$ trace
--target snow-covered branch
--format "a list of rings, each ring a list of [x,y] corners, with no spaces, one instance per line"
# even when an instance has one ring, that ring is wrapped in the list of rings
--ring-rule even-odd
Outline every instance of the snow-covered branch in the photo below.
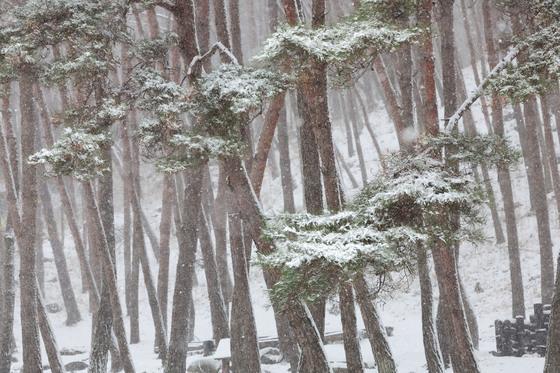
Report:
[[[207,52],[201,55],[198,55],[193,58],[190,64],[187,72],[187,76],[193,76],[195,69],[199,68],[205,61],[213,56],[217,52],[223,53],[226,57],[227,56],[231,63],[235,65],[240,65],[237,59],[230,50],[226,47],[220,42],[216,42]]]
[[[445,125],[445,129],[450,132],[455,129],[459,121],[467,110],[481,97],[488,83],[505,69],[512,62],[517,58],[522,49],[519,47],[514,47],[502,60],[499,64],[494,67],[494,68],[475,90],[463,103],[453,116],[449,119]]]

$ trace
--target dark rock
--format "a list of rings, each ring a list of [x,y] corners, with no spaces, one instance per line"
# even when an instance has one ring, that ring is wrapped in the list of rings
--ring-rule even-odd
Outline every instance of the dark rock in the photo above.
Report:
[[[57,313],[62,311],[62,307],[58,304],[56,303],[50,303],[45,306],[46,311],[50,313]]]
[[[266,347],[268,348],[261,349],[260,352],[260,360],[262,364],[277,364],[281,362],[282,360],[282,355],[279,349],[272,347]]]
[[[389,337],[393,336],[394,332],[394,327],[390,326],[386,326],[388,327],[385,327],[388,338]]]
[[[63,356],[73,356],[83,354],[87,353],[86,352],[85,350],[81,350],[73,348],[63,348],[60,350],[60,354]]]
[[[65,365],[65,369],[69,372],[73,372],[85,370],[87,369],[89,365],[86,363],[82,361],[74,361],[76,362],[71,362]]]

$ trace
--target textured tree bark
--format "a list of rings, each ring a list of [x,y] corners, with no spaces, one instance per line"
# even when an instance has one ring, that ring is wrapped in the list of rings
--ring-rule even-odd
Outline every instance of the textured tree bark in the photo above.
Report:
[[[432,250],[435,267],[440,293],[440,302],[442,306],[442,313],[446,336],[450,342],[449,351],[453,368],[462,372],[479,373],[479,368],[474,355],[472,342],[466,321],[463,300],[461,296],[457,264],[454,250],[442,242],[436,242]],[[457,108],[457,92],[453,19],[454,0],[440,0],[441,15],[440,20],[441,36],[442,74],[445,117],[450,118],[455,112]],[[458,222],[459,216],[451,211],[451,220]],[[450,167],[456,167],[452,163]]]
[[[283,195],[284,207],[284,211],[290,213],[295,213],[294,190],[291,168],[291,161],[289,145],[288,124],[286,120],[286,110],[285,108],[281,111],[278,124],[277,137],[279,145],[280,161],[281,180]]]
[[[213,215],[213,223],[214,239],[216,250],[216,261],[218,269],[220,284],[222,290],[224,302],[227,310],[228,309],[228,305],[231,301],[232,285],[227,258],[228,258],[227,250],[226,229],[227,215],[226,211],[227,207],[226,199],[225,172],[221,169],[220,172],[218,182],[218,190],[216,199],[214,204]]]
[[[91,229],[95,230],[96,234],[101,240],[101,245],[98,249],[101,255],[105,284],[108,290],[111,307],[112,319],[112,325],[117,341],[121,360],[126,373],[134,373],[135,369],[130,354],[127,341],[118,291],[117,282],[111,253],[104,230],[102,219],[96,202],[91,181],[83,183],[87,204],[88,213],[93,216]],[[90,369],[94,373],[95,371]]]
[[[299,372],[322,373],[331,372],[323,347],[320,336],[307,307],[297,299],[288,302],[281,310],[276,304],[275,313],[279,313],[288,319],[295,337],[302,351]],[[225,167],[229,172],[229,185],[236,197],[237,206],[247,226],[259,253],[266,255],[275,251],[274,244],[262,236],[262,229],[265,224],[264,216],[261,210],[257,199],[252,188],[247,174],[240,159],[235,157],[228,157],[223,160]],[[264,271],[266,284],[269,289],[280,279],[280,272],[269,270]]]
[[[45,285],[44,253],[43,240],[43,222],[41,218],[41,207],[38,203],[36,214],[36,232],[35,240],[36,260],[37,282],[39,292],[44,293]],[[39,147],[39,143],[37,142],[38,138],[36,138],[36,143]]]
[[[560,254],[557,259],[556,288],[553,299],[548,333],[547,348],[544,370],[544,373],[560,373]]]
[[[497,171],[504,207],[508,248],[511,285],[512,307],[512,317],[525,316],[525,306],[523,282],[521,266],[519,243],[512,186],[509,166],[500,164]],[[494,39],[490,8],[490,1],[484,0],[483,5],[483,13],[485,29],[486,44],[490,66],[495,66],[498,62],[497,54],[494,43]],[[494,131],[497,136],[504,137],[504,129],[503,110],[500,99],[497,95],[492,95],[492,120]]]
[[[179,254],[176,273],[176,278],[173,301],[171,329],[168,351],[165,367],[165,372],[169,373],[182,372],[186,370],[187,343],[189,332],[188,328],[190,309],[192,305],[192,295],[194,266],[198,235],[198,227],[196,223],[199,219],[201,206],[201,195],[204,165],[197,165],[186,171],[187,175],[187,182],[184,193],[184,200],[181,215],[182,220],[179,244]]]
[[[160,307],[158,300],[156,288],[151,272],[149,260],[146,249],[141,214],[140,202],[137,194],[133,192],[132,200],[133,216],[133,238],[135,249],[138,254],[148,298],[155,330],[157,351],[160,358],[165,359],[167,351],[167,338]]]
[[[63,300],[67,316],[66,325],[73,325],[80,321],[81,317],[68,271],[66,259],[63,246],[57,229],[51,197],[47,184],[43,182],[40,188],[40,195],[44,220],[46,224],[50,243],[52,250]]]
[[[359,305],[374,357],[379,373],[396,373],[396,367],[387,338],[386,333],[382,324],[366,282],[363,275],[357,275],[353,281],[353,285],[356,292],[356,299]]]
[[[59,176],[55,178],[59,196],[66,219],[69,226],[79,260],[81,275],[86,281],[90,297],[92,298],[94,304],[98,304],[99,300],[99,295],[93,274],[86,253],[86,249],[76,219],[74,207],[62,176]],[[45,104],[42,90],[36,86],[36,95],[40,111],[43,127],[43,136],[47,146],[52,146],[54,142],[52,131],[52,126],[46,104]]]
[[[4,301],[0,327],[0,371],[5,372],[10,372],[11,362],[13,328],[14,320],[15,294],[14,262],[15,244],[15,239],[13,231],[8,231],[4,234],[5,250],[2,275],[2,281],[4,285],[2,296]]]
[[[340,285],[339,293],[340,301],[340,309],[342,324],[345,354],[346,358],[346,369],[350,372],[360,373],[364,371],[357,326],[354,302],[354,297],[352,285],[351,283],[344,283]]]
[[[377,154],[381,169],[384,169],[385,167],[382,150],[374,133],[371,126],[369,119],[367,108],[364,101],[361,96],[360,92],[356,88],[356,97],[360,107],[364,123],[364,127],[365,126],[372,140],[375,149]]]
[[[356,150],[358,157],[362,181],[362,185],[365,186],[367,183],[368,179],[364,156],[363,153],[358,125],[358,121],[356,113],[357,109],[355,103],[352,91],[350,89],[347,94],[348,106],[350,114],[353,135],[356,146]]]
[[[161,217],[159,229],[160,233],[160,254],[158,275],[157,282],[157,292],[163,320],[164,328],[167,329],[168,292],[169,276],[170,245],[171,229],[173,209],[173,195],[175,191],[173,175],[165,175],[163,182],[162,202]]]
[[[22,207],[21,226],[25,228],[25,232],[18,241],[18,245],[20,253],[20,297],[21,305],[20,310],[22,338],[23,373],[34,373],[42,371],[39,331],[37,323],[37,298],[38,294],[35,262],[36,258],[35,243],[37,202],[38,204],[36,167],[22,161],[22,174],[21,203]],[[33,98],[33,85],[35,80],[30,65],[22,68],[19,84],[20,90],[21,136],[21,159],[28,159],[35,151],[36,115]]]
[[[259,137],[257,148],[253,157],[251,168],[251,175],[250,175],[254,190],[259,196],[262,185],[263,178],[274,135],[280,115],[281,110],[284,108],[285,102],[285,92],[276,96],[270,103],[267,110],[262,130]]]
[[[42,297],[38,292],[37,303],[37,308],[38,320],[37,320],[42,338],[43,344],[46,350],[50,371],[54,373],[65,373],[66,371],[61,359],[55,337],[42,301]]]
[[[240,216],[233,200],[234,196],[229,196],[230,203],[228,216],[229,220],[230,242],[234,283],[231,310],[231,325],[232,367],[234,371],[245,372],[253,372],[257,373],[261,372],[260,360],[256,328],[251,300],[247,266],[246,254],[246,250],[244,246],[243,231]]]
[[[558,165],[552,132],[551,115],[552,117],[548,94],[544,94],[540,96],[541,105],[541,109],[543,117],[544,137],[546,152],[546,158],[550,171],[552,180],[552,184],[556,203],[556,207],[559,218],[560,216],[560,174],[558,170]]]
[[[106,174],[100,177],[98,181],[98,204],[99,214],[103,227],[103,231],[93,230],[89,224],[90,233],[93,235],[95,244],[90,250],[99,265],[103,275],[101,283],[101,293],[100,302],[94,320],[91,355],[91,366],[96,366],[100,369],[104,369],[107,361],[107,356],[112,344],[112,336],[111,332],[113,325],[112,309],[111,301],[110,288],[107,284],[107,280],[105,274],[104,261],[102,247],[104,243],[103,233],[106,240],[113,265],[116,259],[115,252],[114,215],[113,204],[113,183],[112,158],[110,145],[106,145],[102,150],[102,155],[109,169]],[[112,358],[111,362],[113,367],[119,364],[118,352],[114,349],[111,350]],[[90,220],[90,224],[94,224],[96,217],[94,210],[88,209],[88,215]],[[113,269],[116,278],[116,265]]]
[[[231,32],[232,44],[232,50],[234,55],[237,59],[240,64],[243,64],[243,55],[241,39],[240,19],[239,10],[239,0],[229,0],[229,11]]]
[[[417,261],[420,287],[421,301],[422,323],[424,349],[429,373],[443,373],[445,369],[441,355],[436,328],[434,321],[432,284],[430,277],[430,270],[428,265],[426,249],[420,246],[418,250]]]
[[[210,233],[210,228],[203,210],[201,210],[199,220],[199,239],[201,252],[202,252],[206,282],[210,307],[213,335],[214,342],[219,342],[221,339],[229,337],[229,328],[228,317],[225,306],[220,285],[216,261]]]

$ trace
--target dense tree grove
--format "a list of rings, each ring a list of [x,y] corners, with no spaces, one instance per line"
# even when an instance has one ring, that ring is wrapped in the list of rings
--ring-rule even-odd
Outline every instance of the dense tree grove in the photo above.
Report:
[[[546,328],[512,340],[511,354],[537,353],[521,371],[560,372],[560,255],[555,263],[560,216],[560,175],[557,149],[560,145],[560,0],[3,0],[0,4],[0,151],[2,238],[0,242],[0,372],[78,371],[101,372],[292,372],[308,373],[425,371],[466,373],[519,371],[513,358],[494,370],[504,353],[501,331],[486,328],[496,318],[515,318],[515,330],[540,317],[529,318],[533,303],[545,304]],[[536,334],[544,338],[533,351],[528,345]],[[423,346],[416,355],[411,345]]]

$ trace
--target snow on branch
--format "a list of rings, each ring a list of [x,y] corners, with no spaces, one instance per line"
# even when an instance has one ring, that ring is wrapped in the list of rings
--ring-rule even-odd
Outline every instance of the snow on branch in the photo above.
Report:
[[[231,51],[220,42],[215,42],[212,46],[206,53],[194,57],[190,64],[187,72],[187,76],[192,77],[199,74],[200,68],[204,62],[210,58],[217,52],[223,53],[226,57],[227,56],[231,63],[235,65],[239,65],[238,61]]]
[[[491,80],[497,76],[513,62],[521,52],[522,48],[518,47],[513,47],[510,51],[502,60],[488,75],[484,80],[468,98],[463,103],[453,116],[449,119],[445,125],[446,131],[452,132],[457,126],[459,121],[465,113],[482,95]]]

